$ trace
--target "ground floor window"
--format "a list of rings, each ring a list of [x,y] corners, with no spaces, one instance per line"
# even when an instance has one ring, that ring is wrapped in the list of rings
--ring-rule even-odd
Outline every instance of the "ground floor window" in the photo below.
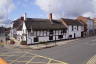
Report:
[[[69,35],[69,38],[72,38],[72,35]]]
[[[38,37],[35,37],[34,40],[34,42],[38,42],[39,41]]]
[[[63,38],[63,35],[59,35],[58,38],[61,39]]]
[[[53,36],[49,36],[49,40],[53,40]]]
[[[76,34],[74,32],[74,38],[76,38]]]

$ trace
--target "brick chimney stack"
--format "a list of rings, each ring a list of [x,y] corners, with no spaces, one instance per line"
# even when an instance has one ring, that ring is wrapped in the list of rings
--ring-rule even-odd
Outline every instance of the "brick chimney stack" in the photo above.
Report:
[[[53,17],[52,19],[52,13],[49,13],[49,20],[52,22]]]
[[[22,15],[20,19],[23,21],[27,20],[26,19],[26,12],[23,16]]]
[[[20,20],[24,21],[24,17],[22,15],[20,19]]]

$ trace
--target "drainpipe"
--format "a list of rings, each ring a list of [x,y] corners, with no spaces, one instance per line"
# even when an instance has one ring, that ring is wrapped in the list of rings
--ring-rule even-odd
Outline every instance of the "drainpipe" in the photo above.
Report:
[[[56,29],[55,31],[55,47],[56,45]]]

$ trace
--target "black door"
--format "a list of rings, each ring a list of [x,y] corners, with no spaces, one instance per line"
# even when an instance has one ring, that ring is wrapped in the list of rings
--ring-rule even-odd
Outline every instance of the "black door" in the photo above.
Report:
[[[53,36],[49,36],[49,40],[53,40]]]
[[[74,38],[76,38],[76,34],[74,32]]]
[[[39,41],[38,37],[35,37],[34,40],[34,42],[38,42]]]
[[[81,37],[84,37],[84,32],[81,32]]]

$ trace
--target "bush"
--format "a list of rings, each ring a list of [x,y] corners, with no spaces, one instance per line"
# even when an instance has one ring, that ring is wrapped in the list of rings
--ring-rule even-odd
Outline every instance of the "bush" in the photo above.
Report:
[[[27,42],[25,41],[21,41],[21,45],[27,45]]]
[[[39,42],[39,44],[48,44],[48,42]]]
[[[39,42],[39,44],[45,44],[45,42]]]
[[[12,40],[11,39],[10,44],[15,44],[14,40]]]
[[[3,47],[4,45],[4,43],[0,43],[0,46]]]

